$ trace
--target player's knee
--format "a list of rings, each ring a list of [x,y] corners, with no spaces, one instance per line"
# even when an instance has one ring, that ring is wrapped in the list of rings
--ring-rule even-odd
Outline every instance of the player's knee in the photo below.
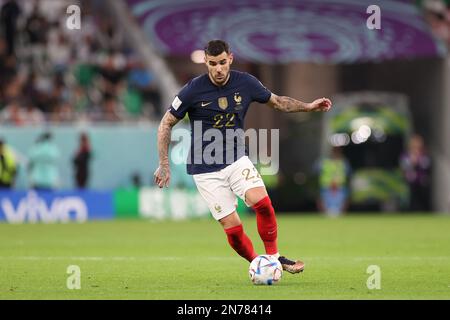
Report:
[[[256,213],[262,213],[262,214],[266,213],[270,214],[274,211],[271,200],[269,196],[266,196],[262,198],[252,206]]]
[[[234,211],[234,212],[219,220],[219,222],[225,230],[226,229],[236,227],[242,224],[240,219],[236,211]]]
[[[248,205],[253,206],[254,206],[262,200],[267,197],[268,199],[268,194],[265,188],[263,187],[256,187],[258,188],[253,188],[247,191],[245,195],[245,199]]]

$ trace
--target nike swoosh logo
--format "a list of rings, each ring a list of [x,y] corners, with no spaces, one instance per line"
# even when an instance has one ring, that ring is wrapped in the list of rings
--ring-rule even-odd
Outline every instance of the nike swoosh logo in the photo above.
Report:
[[[201,105],[203,107],[207,106],[212,103],[212,101],[210,102],[202,102]]]

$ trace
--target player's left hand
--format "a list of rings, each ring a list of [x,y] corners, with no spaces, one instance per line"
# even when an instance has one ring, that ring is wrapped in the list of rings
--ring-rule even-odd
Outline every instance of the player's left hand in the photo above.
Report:
[[[319,112],[322,111],[326,112],[331,109],[332,104],[331,100],[327,98],[319,98],[321,99],[317,99],[310,103],[309,106],[308,111],[315,111]]]

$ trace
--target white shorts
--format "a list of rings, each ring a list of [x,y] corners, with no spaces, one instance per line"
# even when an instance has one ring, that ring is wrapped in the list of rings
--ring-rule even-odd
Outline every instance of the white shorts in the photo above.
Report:
[[[261,177],[251,161],[247,156],[243,156],[232,164],[219,171],[193,175],[194,180],[200,193],[207,203],[212,214],[215,219],[219,220],[234,212],[237,207],[237,200],[236,195],[245,201],[245,194],[247,190],[257,187],[264,187],[264,183]]]

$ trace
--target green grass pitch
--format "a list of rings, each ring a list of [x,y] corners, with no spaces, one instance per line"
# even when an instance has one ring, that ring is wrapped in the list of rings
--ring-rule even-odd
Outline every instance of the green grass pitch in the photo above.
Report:
[[[309,299],[450,299],[450,216],[425,215],[351,215],[336,219],[313,215],[278,215],[280,252],[291,258],[302,258],[306,264],[305,272],[298,275],[284,273],[280,283],[273,286],[254,286],[248,278],[248,263],[232,251],[219,224],[211,219],[177,222],[153,222],[141,220],[121,220],[80,224],[52,224],[16,225],[0,224],[0,299],[169,299],[173,300],[196,299],[226,300],[231,299],[281,299],[286,300]],[[243,219],[245,229],[251,238],[258,252],[262,253],[262,244],[257,233],[255,218],[251,216]],[[81,289],[67,289],[67,281],[71,274],[66,271],[71,264],[80,267]],[[372,275],[366,271],[371,264],[379,266],[381,274],[380,289],[368,289],[367,280]]]

